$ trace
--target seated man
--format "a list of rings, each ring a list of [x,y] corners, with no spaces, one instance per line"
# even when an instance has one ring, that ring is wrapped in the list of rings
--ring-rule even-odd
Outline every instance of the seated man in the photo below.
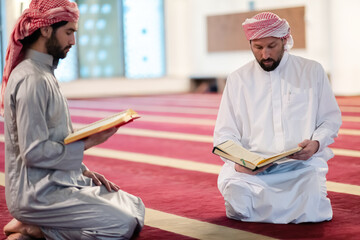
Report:
[[[33,0],[18,21],[12,33],[8,48],[2,85],[1,106],[5,121],[5,166],[6,200],[9,211],[14,218],[4,229],[9,239],[26,239],[30,237],[52,239],[129,239],[143,227],[145,208],[140,198],[120,190],[117,185],[109,181],[102,175],[87,169],[83,163],[83,151],[105,141],[116,132],[116,127],[64,146],[64,138],[73,130],[66,100],[60,90],[54,71],[60,58],[64,58],[75,41],[79,12],[76,4],[67,0]]]
[[[224,164],[218,178],[218,187],[224,198],[227,216],[233,219],[252,222],[287,223],[316,222],[332,219],[332,210],[330,201],[327,197],[326,176],[328,169],[327,161],[334,156],[328,147],[334,140],[341,124],[341,114],[326,74],[320,63],[289,54],[288,50],[292,47],[293,41],[287,21],[272,13],[265,12],[254,16],[243,23],[243,27],[255,59],[229,75],[223,95],[214,132],[214,146],[231,139],[250,151],[266,157],[288,150],[297,146],[302,146],[303,150],[291,156],[291,159],[282,160],[253,172],[224,158]]]

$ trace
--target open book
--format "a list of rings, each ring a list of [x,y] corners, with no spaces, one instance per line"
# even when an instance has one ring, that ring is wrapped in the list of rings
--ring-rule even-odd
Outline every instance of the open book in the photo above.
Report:
[[[97,121],[77,130],[74,132],[70,134],[64,139],[64,143],[67,144],[87,137],[94,134],[108,129],[114,127],[118,127],[128,123],[140,117],[135,111],[131,109],[127,109],[127,110],[121,112],[105,118],[101,120]]]
[[[238,144],[231,140],[230,140],[218,145],[213,148],[213,153],[220,156],[239,164],[252,170],[255,170],[273,162],[279,160],[297,152],[303,148],[299,147],[295,148],[272,156],[268,158],[264,158],[259,155],[249,151]]]

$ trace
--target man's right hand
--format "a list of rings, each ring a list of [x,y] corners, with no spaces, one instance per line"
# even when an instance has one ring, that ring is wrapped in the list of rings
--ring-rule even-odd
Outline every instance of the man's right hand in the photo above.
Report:
[[[84,150],[86,150],[96,145],[100,144],[104,142],[118,131],[118,127],[114,127],[104,131],[94,134],[85,139],[84,142],[85,143]]]
[[[266,170],[266,169],[272,165],[273,164],[270,164],[268,165],[258,169],[254,171],[251,170],[238,164],[235,164],[235,169],[237,172],[244,173],[251,175],[255,175]]]

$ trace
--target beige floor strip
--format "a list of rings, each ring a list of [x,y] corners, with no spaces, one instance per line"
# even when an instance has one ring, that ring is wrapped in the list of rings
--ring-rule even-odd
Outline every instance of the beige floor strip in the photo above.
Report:
[[[340,106],[341,113],[342,112],[354,112],[352,113],[360,112],[360,107],[346,106]]]
[[[0,173],[0,184],[1,186],[5,186],[5,173],[1,172]]]
[[[360,98],[359,97],[355,97],[355,98],[350,97],[350,99],[337,99],[338,105],[341,106],[360,106],[360,100],[359,102]]]
[[[117,132],[117,134],[123,134],[127,135],[145,137],[160,138],[178,140],[188,141],[203,142],[211,143],[214,141],[213,140],[212,136],[206,135],[194,134],[182,133],[163,131],[144,129],[135,128],[131,128],[121,127]],[[85,126],[85,124],[78,124],[74,123],[73,125],[75,129],[78,128]]]
[[[123,134],[127,135],[147,137],[160,138],[179,140],[188,141],[203,142],[212,143],[213,141],[212,136],[206,135],[197,134],[179,133],[166,131],[162,131],[145,129],[133,128],[129,128],[123,127],[118,130],[117,134]],[[360,130],[352,129],[340,129],[338,134],[356,136],[360,136]],[[73,123],[74,128],[80,128],[86,125],[85,124]],[[161,119],[165,122],[170,122],[175,119]],[[148,115],[145,120],[149,120]],[[182,118],[181,121],[185,121]],[[200,122],[196,122],[197,124]],[[109,115],[104,116],[110,116]],[[0,121],[1,123],[1,118]]]
[[[190,141],[213,143],[213,136],[194,134],[180,133],[163,131],[153,130],[142,129],[126,128],[120,128],[118,131],[119,134],[124,134],[138,136],[146,137],[161,138],[172,139],[177,140]]]
[[[331,148],[333,151],[335,155],[345,156],[350,157],[360,157],[360,151],[354,150],[343,149]]]
[[[200,107],[195,107],[169,106],[143,105],[135,103],[130,107],[136,110],[140,111],[142,110],[158,112],[167,112],[180,113],[203,114],[216,115],[218,111],[218,106],[210,108],[208,106]],[[109,102],[108,105],[105,105],[104,102],[94,101],[71,101],[70,104],[71,107],[76,107],[86,109],[86,108],[91,109],[97,108],[104,109],[114,110],[116,109],[121,110],[129,107],[129,104],[125,104]],[[355,113],[360,112],[360,107],[348,106],[340,106],[341,112],[351,112]]]
[[[130,106],[129,104],[125,104],[110,102],[107,103],[95,101],[93,102],[84,102],[78,101],[76,102],[70,102],[69,104],[71,108],[76,107],[84,109],[93,109],[95,108],[107,110],[123,110],[129,108],[131,108],[136,111],[146,111],[159,112],[174,113],[178,113],[208,115],[216,115],[218,112],[218,108],[200,107],[190,107],[170,106],[166,106],[146,105],[134,104]]]
[[[360,117],[352,116],[342,116],[342,121],[353,122],[360,122]]]
[[[142,163],[175,168],[213,174],[217,174],[220,172],[221,166],[219,165],[203,163],[192,161],[180,159],[164,157],[153,155],[121,151],[94,147],[85,151],[85,155],[103,157],[134,162]],[[356,195],[360,195],[360,186],[348,184],[334,184],[328,181],[331,184],[328,189],[329,191],[340,192],[343,186],[346,186],[346,193]],[[350,156],[355,157],[360,157],[360,151],[349,150],[339,149],[332,149],[336,155]],[[4,136],[0,134],[0,141],[4,142]]]
[[[347,184],[335,182],[327,181],[327,187],[328,191],[336,192],[340,193],[344,193],[354,195],[360,196],[360,186],[356,185]]]
[[[348,135],[356,136],[360,136],[360,130],[354,129],[340,129],[339,132],[339,134]]]
[[[207,173],[215,174],[219,174],[221,167],[220,165],[200,163],[192,161],[170,158],[161,157],[152,155],[125,152],[114,150],[96,148],[92,148],[84,152],[87,155],[102,157],[106,157],[121,160],[125,160],[134,162],[138,162],[157,165],[176,168],[180,169],[196,171]],[[360,196],[360,186],[348,184],[344,184],[336,183],[328,181],[328,190],[331,191],[356,195]]]
[[[144,121],[149,122],[166,123],[185,124],[198,125],[211,126],[215,126],[215,124],[216,120],[210,119],[204,119],[185,117],[172,117],[168,116],[146,115],[142,115],[142,117],[135,121]],[[90,117],[103,118],[111,115],[115,113],[114,112],[106,111],[84,110],[76,109],[70,109],[70,111],[71,115],[75,116]],[[360,117],[344,116],[343,115],[342,120],[345,122],[360,122]],[[3,118],[1,117],[0,116],[0,121],[3,122]]]
[[[189,118],[191,117],[175,117],[165,116],[149,115],[145,115],[141,114],[141,118],[135,121],[145,121],[149,122],[166,123],[189,124],[196,125],[215,126],[215,120],[211,119]],[[83,110],[74,109],[70,109],[71,116],[90,117],[103,118],[114,114],[114,112],[101,111]]]
[[[219,165],[198,162],[180,159],[174,158],[165,157],[153,155],[129,152],[107,149],[94,147],[85,151],[83,154],[93,156],[104,157],[121,160],[125,160],[133,162],[143,163],[175,168],[180,169],[186,170],[197,171],[206,173],[217,174],[220,172],[221,166]]]
[[[145,224],[149,226],[162,229],[171,232],[187,236],[198,239],[209,240],[231,239],[238,240],[256,240],[261,239],[266,240],[275,239],[269,237],[227,227],[217,225],[205,222],[187,218],[151,209],[146,209]]]
[[[185,107],[195,107],[218,108],[220,103],[221,95],[220,97],[208,98],[209,97],[203,98],[183,98],[179,99],[179,97],[175,95],[173,98],[162,98],[162,99],[151,97],[137,97],[139,96],[131,97],[126,97],[125,101],[127,105],[131,106],[135,106],[138,104],[143,105],[147,105],[151,104],[152,107],[154,105],[159,106],[157,105],[163,106],[167,104],[170,105]],[[88,106],[89,105],[99,101],[98,99],[94,100],[69,100],[70,105],[74,103],[78,103],[79,101],[83,104]],[[114,98],[109,98],[105,99],[99,99],[103,103],[109,103],[114,102]]]
[[[114,112],[108,111],[85,110],[83,110],[85,109],[70,109],[71,114],[73,115],[92,117],[96,116],[99,117],[105,117],[115,113]],[[185,123],[186,125],[186,119],[188,119],[195,122],[201,121],[204,119],[192,118],[171,117],[160,116],[150,115],[145,115],[143,116],[147,116],[148,119],[144,121],[158,121],[162,122],[161,119],[173,119],[176,123],[180,122],[181,123]],[[355,122],[360,122],[360,117],[354,116],[342,116],[342,120],[344,121]],[[215,125],[215,120],[211,120],[212,124],[210,125]],[[175,120],[178,119],[180,120]],[[204,124],[207,125],[209,124]]]

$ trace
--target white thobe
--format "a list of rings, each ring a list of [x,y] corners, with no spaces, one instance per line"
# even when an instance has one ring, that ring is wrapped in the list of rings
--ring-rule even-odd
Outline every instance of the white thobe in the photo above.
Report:
[[[5,166],[6,200],[9,211],[14,217],[22,222],[39,226],[44,233],[47,239],[127,239],[131,237],[134,231],[139,229],[143,226],[145,209],[141,199],[123,191],[115,192],[108,192],[104,186],[95,186],[90,178],[81,175],[86,168],[82,163],[83,159],[84,141],[78,141],[64,146],[63,140],[73,130],[66,100],[61,93],[57,80],[54,76],[53,60],[52,56],[35,51],[29,50],[27,59],[23,61],[12,71],[5,94]]]
[[[244,221],[283,223],[317,222],[332,219],[332,210],[330,201],[327,197],[326,182],[326,174],[328,170],[327,161],[334,156],[328,147],[334,140],[341,124],[341,114],[325,72],[320,64],[314,61],[291,55],[285,52],[280,64],[274,71],[265,72],[255,60],[245,65],[229,75],[227,81],[222,98],[214,132],[214,146],[231,139],[247,149],[260,155],[267,157],[295,147],[305,139],[317,140],[320,144],[319,151],[306,161],[294,160],[288,160],[275,164],[263,172],[254,176],[236,172],[234,168],[234,163],[224,159],[225,163],[219,175],[218,186],[225,200],[226,212],[228,217]]]

